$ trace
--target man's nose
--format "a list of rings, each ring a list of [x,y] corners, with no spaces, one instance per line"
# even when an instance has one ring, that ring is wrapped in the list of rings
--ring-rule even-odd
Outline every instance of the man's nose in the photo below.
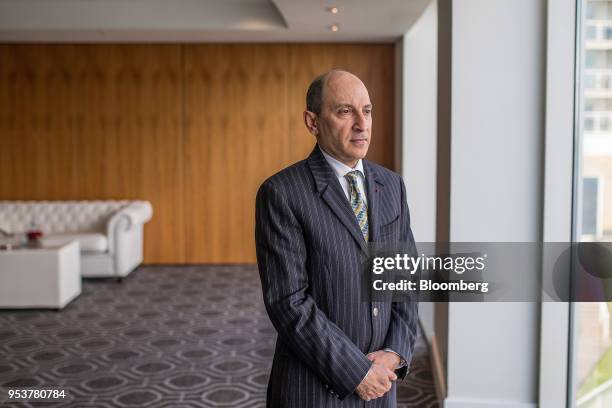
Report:
[[[365,115],[361,112],[357,111],[355,119],[355,124],[354,122],[353,129],[356,131],[363,131],[367,129],[367,119]]]

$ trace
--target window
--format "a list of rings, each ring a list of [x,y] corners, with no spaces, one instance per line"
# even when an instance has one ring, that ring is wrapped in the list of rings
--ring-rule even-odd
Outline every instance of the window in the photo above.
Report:
[[[596,87],[596,79],[595,75],[589,74],[587,74],[586,76],[585,74],[583,86],[587,89],[595,89]]]
[[[597,35],[597,30],[596,26],[590,25],[586,28],[586,36],[587,40],[595,40]]]
[[[600,230],[601,221],[599,212],[600,182],[599,178],[595,177],[583,177],[583,199],[582,222],[582,234],[588,236],[599,236],[601,231]]]
[[[606,67],[606,64],[610,59],[609,55],[612,56],[612,54],[610,54],[605,50],[595,48],[593,49],[589,49],[586,51],[585,62],[585,68],[597,68],[601,69]]]
[[[588,20],[594,20],[600,18],[601,16],[605,11],[597,1],[592,1],[587,4],[586,11],[586,16]]]
[[[597,20],[606,26],[604,33],[606,40],[612,37],[612,1],[592,0],[579,0],[582,11],[578,23],[578,31],[583,30],[577,52],[577,66],[578,90],[576,109],[583,126],[575,135],[578,146],[584,147],[575,152],[580,155],[576,161],[579,165],[575,170],[576,195],[574,205],[574,241],[612,241],[612,195],[609,190],[612,186],[612,137],[606,137],[610,132],[610,120],[612,116],[612,95],[606,90],[610,88],[610,73],[612,69],[612,46],[605,43],[590,43],[587,21]],[[602,303],[574,303],[572,310],[572,368],[569,376],[572,396],[571,406],[579,408],[595,408],[612,406],[612,345],[611,326],[612,302]],[[583,146],[595,146],[587,149]]]

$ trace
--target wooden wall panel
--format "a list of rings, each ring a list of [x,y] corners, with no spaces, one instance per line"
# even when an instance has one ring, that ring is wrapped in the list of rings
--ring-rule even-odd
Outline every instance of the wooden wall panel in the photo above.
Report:
[[[0,123],[0,158],[2,173],[1,194],[18,199],[26,198],[39,199],[56,199],[66,196],[73,188],[74,175],[73,160],[75,156],[74,145],[74,116],[71,108],[74,104],[74,77],[71,65],[74,59],[74,47],[62,45],[46,46],[29,45],[19,47],[1,46],[0,50],[0,108],[3,112]]]
[[[154,217],[145,229],[145,260],[152,263],[184,262],[185,223],[182,209],[183,205],[182,132],[182,84],[181,47],[177,45],[98,45],[77,47],[76,68],[77,74],[76,137],[77,197],[84,199],[110,198],[143,199],[151,201],[154,209]]]
[[[283,167],[287,162],[288,139],[287,116],[287,74],[286,69],[287,47],[282,45],[190,45],[185,47],[185,184],[185,216],[193,227],[187,233],[187,259],[192,262],[251,262],[255,261],[254,240],[254,203],[257,189],[263,180]]]
[[[305,130],[302,119],[307,86],[314,76],[333,67],[346,68],[361,77],[368,87],[375,107],[373,141],[368,158],[390,167],[393,162],[393,47],[389,45],[252,44],[246,45],[0,45],[0,199],[94,199],[135,198],[150,200],[154,208],[154,218],[145,228],[145,263],[195,263],[254,262],[254,201],[257,188],[263,180],[282,168],[305,157],[314,146],[314,138]]]

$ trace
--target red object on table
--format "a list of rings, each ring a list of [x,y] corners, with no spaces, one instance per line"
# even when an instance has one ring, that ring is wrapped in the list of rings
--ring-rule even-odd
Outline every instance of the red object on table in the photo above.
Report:
[[[42,231],[34,230],[27,232],[27,237],[29,241],[35,241],[42,237],[43,235]]]

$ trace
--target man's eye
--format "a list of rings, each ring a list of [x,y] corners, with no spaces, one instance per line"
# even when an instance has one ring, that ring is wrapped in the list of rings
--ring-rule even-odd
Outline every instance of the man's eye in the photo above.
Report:
[[[366,115],[370,115],[371,114],[371,110],[365,110],[364,113]]]
[[[343,109],[342,110],[341,108],[340,113],[345,114],[347,114],[351,112],[350,109],[346,108]]]

